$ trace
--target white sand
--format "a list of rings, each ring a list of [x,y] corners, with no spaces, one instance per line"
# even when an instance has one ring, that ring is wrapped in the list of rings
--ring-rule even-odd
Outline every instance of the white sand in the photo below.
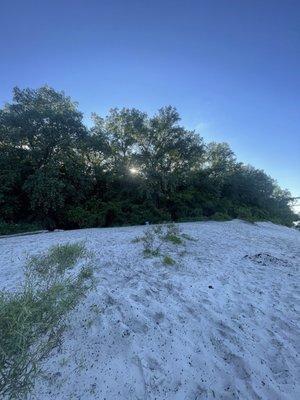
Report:
[[[132,239],[143,232],[144,227],[78,230],[4,239],[0,239],[0,286],[13,291],[22,279],[22,269],[26,256],[45,249],[54,244],[86,240],[87,247],[95,252],[96,274],[99,280],[96,291],[91,292],[83,303],[70,315],[70,329],[65,333],[62,348],[54,353],[45,364],[47,379],[38,381],[31,399],[45,400],[98,399],[104,400],[131,399],[166,400],[235,399],[300,400],[300,346],[299,311],[300,301],[299,278],[300,254],[300,232],[268,223],[250,224],[239,221],[181,224],[182,230],[198,240],[186,243],[187,254],[181,256],[177,250],[173,256],[177,261],[176,266],[163,266],[158,259],[143,259],[141,243],[131,243]]]

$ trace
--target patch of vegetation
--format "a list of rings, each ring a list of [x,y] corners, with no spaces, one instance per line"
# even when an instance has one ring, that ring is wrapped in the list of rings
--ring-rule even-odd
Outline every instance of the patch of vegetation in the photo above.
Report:
[[[29,273],[34,272],[35,276],[38,276],[44,279],[48,279],[55,280],[62,276],[67,270],[73,268],[75,264],[78,260],[83,258],[87,256],[87,251],[83,243],[69,243],[62,245],[57,245],[50,248],[46,254],[39,254],[31,257],[27,265],[26,272]]]
[[[177,244],[182,244],[183,242],[183,240],[179,237],[173,234],[169,234],[171,235],[166,236],[165,240],[166,240],[174,244],[179,245]]]
[[[227,213],[216,212],[216,213],[211,216],[211,219],[215,221],[228,221],[232,219]]]
[[[179,245],[183,244],[184,238],[179,228],[176,224],[172,223],[167,223],[169,224],[164,224],[152,226],[147,227],[143,235],[134,239],[133,242],[141,242],[143,245],[143,253],[146,257],[159,256],[161,248],[166,241],[174,245]]]
[[[143,253],[146,258],[156,257],[160,255],[160,253],[159,249],[154,249],[154,250],[147,248],[143,250]]]
[[[37,377],[42,372],[41,363],[60,342],[66,326],[66,318],[69,312],[77,306],[80,301],[93,286],[93,271],[91,266],[82,267],[78,272],[67,275],[66,272],[74,267],[77,261],[84,256],[85,252],[83,245],[67,245],[52,247],[47,254],[40,256],[41,264],[36,256],[31,259],[26,267],[25,274],[25,281],[20,290],[14,293],[0,291],[0,392],[1,398],[6,398],[10,400],[27,398]]]
[[[292,211],[293,199],[291,193],[280,188],[274,179],[261,170],[240,162],[227,143],[207,143],[197,134],[180,125],[180,116],[173,106],[162,107],[153,116],[136,109],[114,108],[105,116],[93,115],[93,126],[84,125],[83,115],[75,102],[63,92],[59,92],[48,86],[35,89],[14,88],[12,101],[4,104],[0,109],[0,220],[4,221],[1,233],[11,233],[25,229],[20,223],[26,221],[41,223],[43,227],[52,230],[56,227],[67,229],[90,227],[144,224],[147,220],[152,224],[167,221],[192,221],[214,219],[236,218],[272,221],[290,226],[300,217]]]
[[[143,245],[143,254],[147,257],[158,256],[160,253],[160,249],[162,245],[161,238],[162,227],[159,225],[155,226],[146,228],[143,235],[134,239],[134,242],[141,242]]]
[[[137,243],[139,242],[143,244],[143,253],[145,257],[161,257],[162,263],[165,265],[173,265],[176,263],[169,253],[176,246],[184,246],[186,240],[195,240],[188,235],[183,233],[182,232],[177,224],[171,223],[167,223],[169,224],[164,224],[152,226],[148,226],[145,230],[143,235],[134,239],[132,242]],[[185,251],[177,253],[180,255],[185,254]]]
[[[174,259],[170,256],[169,255],[165,255],[163,258],[163,264],[169,266],[175,265],[176,263]]]
[[[166,231],[163,233],[162,238],[163,240],[171,242],[173,244],[178,245],[183,244],[182,234],[180,231],[179,226],[173,223],[170,223],[166,225]]]
[[[9,223],[0,220],[0,235],[10,235],[20,233],[37,231],[42,229],[41,225],[37,223]]]

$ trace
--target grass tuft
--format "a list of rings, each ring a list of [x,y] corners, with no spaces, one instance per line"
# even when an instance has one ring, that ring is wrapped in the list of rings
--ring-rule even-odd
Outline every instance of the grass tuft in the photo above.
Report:
[[[173,234],[167,234],[164,239],[167,241],[171,242],[172,244],[179,245],[183,243],[183,241],[180,237]]]
[[[169,266],[175,265],[176,264],[175,260],[171,257],[167,255],[165,255],[163,259],[163,264]]]
[[[40,276],[46,276],[53,273],[62,275],[67,269],[73,268],[75,263],[80,259],[84,258],[87,254],[86,248],[83,243],[66,243],[68,244],[54,246],[50,248],[46,254],[40,254],[31,257],[28,263],[28,267],[35,270]]]
[[[29,261],[25,271],[25,282],[18,293],[0,292],[0,397],[10,399],[25,399],[30,392],[37,377],[41,372],[41,363],[58,344],[61,340],[63,331],[66,327],[66,317],[69,312],[76,307],[80,300],[93,285],[93,272],[91,266],[83,267],[78,273],[71,276],[66,276],[66,271],[72,269],[78,260],[87,254],[85,247],[81,244],[68,244],[53,247],[45,254],[32,257]]]
[[[178,225],[173,223],[167,223],[169,224],[164,224],[152,226],[146,228],[143,235],[134,239],[132,242],[135,243],[143,243],[143,251],[144,257],[150,258],[151,257],[161,257],[163,264],[168,265],[174,265],[175,261],[172,257],[168,255],[168,252],[173,251],[173,247],[168,246],[167,243],[168,243],[174,246],[184,245],[186,240],[196,240],[187,235],[182,233]],[[164,251],[160,252],[163,247]],[[178,254],[186,254],[181,252]],[[164,254],[167,252],[166,256]]]

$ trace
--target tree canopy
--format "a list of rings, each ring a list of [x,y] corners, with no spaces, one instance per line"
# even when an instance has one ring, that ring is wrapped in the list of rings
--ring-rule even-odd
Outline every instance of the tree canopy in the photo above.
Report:
[[[56,227],[69,228],[131,224],[169,220],[181,221],[185,220],[242,218],[251,220],[264,219],[290,225],[297,217],[291,210],[291,194],[278,186],[276,182],[263,171],[237,161],[233,152],[227,143],[205,143],[198,134],[180,125],[180,116],[174,107],[168,106],[160,109],[152,116],[133,108],[111,109],[106,117],[92,114],[93,124],[90,129],[83,124],[83,115],[78,109],[78,105],[62,92],[58,92],[47,86],[35,90],[14,88],[13,101],[0,109],[0,227],[15,224],[34,223],[51,229]]]

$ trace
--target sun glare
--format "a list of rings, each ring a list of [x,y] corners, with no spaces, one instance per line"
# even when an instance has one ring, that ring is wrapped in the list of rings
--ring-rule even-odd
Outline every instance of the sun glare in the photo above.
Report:
[[[129,168],[130,173],[134,175],[138,173],[138,169],[134,167],[130,167],[132,168]]]

